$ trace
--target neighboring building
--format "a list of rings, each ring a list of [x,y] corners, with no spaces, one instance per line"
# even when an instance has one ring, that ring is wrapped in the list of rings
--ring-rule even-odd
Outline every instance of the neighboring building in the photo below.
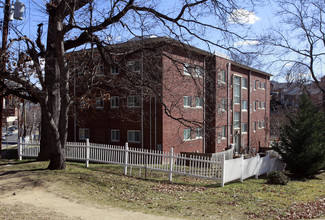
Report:
[[[74,106],[69,121],[68,141],[85,141],[88,137],[91,142],[118,145],[124,145],[127,141],[131,147],[137,147],[146,149],[168,151],[173,147],[175,152],[197,152],[212,153],[222,151],[228,148],[231,144],[235,145],[236,152],[257,153],[260,147],[267,147],[269,142],[270,84],[270,74],[236,63],[230,60],[165,37],[148,38],[141,40],[134,40],[109,47],[111,54],[109,58],[113,64],[109,66],[100,63],[95,66],[85,64],[89,59],[89,55],[84,54],[80,56],[72,55],[69,60],[71,69],[76,73],[71,86],[75,96],[79,98],[89,79],[100,85],[100,89],[95,89],[93,97],[88,95],[78,99],[79,104]],[[92,78],[84,77],[84,73],[92,69],[96,70]]]
[[[17,105],[18,107],[18,102],[16,98],[15,97],[10,95],[4,98],[3,99],[3,107],[2,122],[4,127],[4,125],[6,126],[17,125],[18,123],[18,117],[19,111]]]
[[[304,89],[309,94],[312,99],[317,105],[321,106],[323,95],[321,91],[314,81],[313,83],[302,84],[300,83],[280,83],[275,81],[271,81],[271,110],[275,110],[281,107],[281,108],[285,106],[288,107],[298,107],[299,102],[299,98],[303,91]],[[319,83],[321,87],[325,88],[325,77],[322,77]]]

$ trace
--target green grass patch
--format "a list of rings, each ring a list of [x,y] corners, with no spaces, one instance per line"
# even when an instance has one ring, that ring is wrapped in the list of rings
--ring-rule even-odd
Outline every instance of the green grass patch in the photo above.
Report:
[[[151,214],[199,219],[233,218],[248,219],[253,217],[265,219],[272,219],[279,216],[285,218],[286,214],[294,204],[301,204],[325,197],[325,172],[318,174],[316,178],[303,181],[297,180],[290,181],[287,185],[272,185],[266,184],[266,179],[248,179],[242,183],[238,182],[230,183],[221,188],[215,181],[182,176],[173,175],[173,183],[168,183],[168,173],[147,170],[147,174],[144,169],[132,168],[132,176],[123,176],[123,166],[112,165],[92,164],[87,169],[83,163],[74,163],[68,162],[66,170],[56,171],[45,170],[49,162],[11,161],[0,161],[0,170],[25,172],[27,178],[34,179],[41,183],[55,183],[59,194],[64,195],[82,202],[92,203],[102,205],[107,205]],[[6,166],[9,162],[11,166]]]

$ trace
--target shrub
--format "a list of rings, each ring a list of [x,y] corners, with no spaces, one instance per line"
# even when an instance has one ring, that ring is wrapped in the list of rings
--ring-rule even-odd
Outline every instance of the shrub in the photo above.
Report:
[[[282,185],[286,185],[289,181],[291,179],[282,172],[278,171],[274,171],[270,172],[267,176],[267,183],[271,184]]]

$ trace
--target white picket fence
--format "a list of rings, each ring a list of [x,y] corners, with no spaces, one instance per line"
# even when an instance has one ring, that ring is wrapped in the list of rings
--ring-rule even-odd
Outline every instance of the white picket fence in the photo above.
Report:
[[[134,167],[165,172],[169,174],[169,181],[172,181],[172,174],[187,175],[199,178],[205,178],[218,181],[223,187],[225,183],[239,179],[242,181],[252,176],[256,177],[274,170],[280,170],[284,167],[277,157],[273,157],[269,154],[262,158],[258,156],[248,159],[240,158],[229,160],[224,159],[226,154],[222,154],[218,157],[190,156],[190,157],[180,154],[173,153],[173,148],[168,152],[142,150],[137,148],[129,148],[127,143],[123,146],[117,146],[91,143],[87,140],[86,142],[68,142],[66,149],[66,159],[69,160],[85,162],[87,168],[90,162],[113,164],[124,165],[124,174],[127,175],[129,170],[130,175],[133,166]],[[28,158],[37,158],[40,148],[39,142],[22,142],[21,139],[18,143],[18,154],[20,161],[23,157]]]

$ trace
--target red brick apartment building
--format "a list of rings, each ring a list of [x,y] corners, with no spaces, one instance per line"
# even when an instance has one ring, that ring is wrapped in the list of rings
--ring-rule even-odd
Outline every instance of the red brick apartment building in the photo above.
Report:
[[[233,143],[237,152],[257,153],[260,147],[268,147],[269,133],[270,74],[239,64],[230,60],[202,50],[165,37],[149,37],[141,40],[133,40],[106,48],[111,54],[101,57],[108,57],[105,62],[99,61],[95,67],[84,63],[89,60],[90,55],[83,56],[83,63],[74,61],[74,72],[78,72],[73,80],[73,93],[78,96],[84,89],[86,82],[82,78],[85,72],[91,69],[96,70],[92,77],[87,79],[100,86],[91,92],[93,98],[84,99],[80,98],[79,104],[74,106],[69,121],[68,141],[83,141],[88,137],[91,142],[118,145],[123,145],[128,142],[129,146],[155,150],[169,151],[173,147],[175,152],[190,152],[213,153],[225,150]],[[86,107],[82,107],[84,100],[92,100]]]

